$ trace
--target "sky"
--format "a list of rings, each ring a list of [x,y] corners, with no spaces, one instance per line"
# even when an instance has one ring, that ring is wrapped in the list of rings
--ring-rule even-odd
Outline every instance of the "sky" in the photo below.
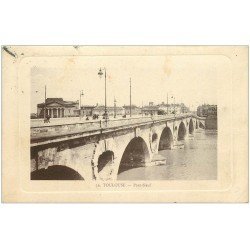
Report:
[[[146,105],[151,101],[157,104],[163,102],[167,103],[167,94],[169,97],[169,103],[173,103],[173,95],[178,103],[182,102],[192,109],[196,109],[197,106],[204,103],[213,104],[217,104],[217,90],[216,86],[223,80],[228,79],[225,75],[229,73],[230,66],[225,56],[207,55],[174,55],[172,56],[81,56],[44,59],[43,63],[38,63],[32,66],[30,73],[31,79],[31,112],[36,112],[36,104],[44,102],[44,90],[45,84],[47,89],[47,98],[62,98],[69,101],[75,101],[79,100],[80,90],[83,90],[82,104],[87,105],[104,104],[104,76],[100,79],[97,73],[100,67],[105,67],[107,74],[107,105],[112,107],[116,97],[118,107],[129,103],[129,82],[131,77],[132,87],[132,103],[139,106]]]

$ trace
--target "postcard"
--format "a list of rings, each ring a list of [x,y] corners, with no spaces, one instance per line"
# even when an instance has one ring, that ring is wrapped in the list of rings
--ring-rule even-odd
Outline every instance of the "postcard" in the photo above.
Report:
[[[181,202],[248,202],[248,46],[9,46],[2,46],[2,184],[2,202]]]

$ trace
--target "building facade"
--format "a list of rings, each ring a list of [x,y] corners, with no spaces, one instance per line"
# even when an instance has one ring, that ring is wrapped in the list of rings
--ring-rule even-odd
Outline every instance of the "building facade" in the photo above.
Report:
[[[142,113],[142,109],[141,108],[136,106],[137,105],[131,105],[131,115],[140,115]],[[123,108],[125,109],[125,113],[126,115],[130,115],[130,105],[124,105]]]
[[[198,105],[197,111],[197,115],[201,117],[213,116],[217,116],[217,105],[214,105],[204,104],[199,106]]]
[[[80,107],[82,108],[79,110],[78,111],[78,117],[79,115],[84,116],[93,116],[93,111],[96,106],[94,105],[85,105]]]
[[[107,110],[108,116],[114,116],[116,113],[116,116],[121,116],[125,114],[125,109],[122,107],[107,107]],[[103,116],[105,112],[105,106],[97,106],[93,108],[92,114],[94,115]]]
[[[217,116],[217,105],[210,105],[210,107],[209,107],[207,112],[208,116]]]
[[[154,103],[153,102],[149,102],[149,105],[147,106],[142,107],[142,111],[143,115],[147,115],[145,116],[149,115],[153,116],[154,115],[158,115],[159,111],[160,111],[159,106],[160,105],[154,105]]]
[[[51,116],[49,117],[53,118],[70,117],[77,116],[77,112],[79,104],[79,102],[69,101],[64,101],[63,98],[47,98],[46,101],[46,105],[43,103],[37,104],[37,117],[40,118],[44,118],[44,113],[46,108],[46,116]]]
[[[180,104],[169,104],[161,103],[159,106],[159,110],[160,110],[165,114],[175,114],[188,113],[189,111],[188,107],[184,106],[186,105],[182,103]]]

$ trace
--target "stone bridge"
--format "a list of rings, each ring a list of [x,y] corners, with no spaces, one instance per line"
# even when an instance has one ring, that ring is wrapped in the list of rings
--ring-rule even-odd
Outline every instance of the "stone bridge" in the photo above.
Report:
[[[180,147],[183,141],[188,136],[192,137],[195,130],[199,128],[205,128],[205,123],[204,119],[191,114],[168,117],[170,116],[146,117],[134,118],[105,121],[81,122],[72,124],[48,125],[37,127],[31,127],[31,179],[68,179],[101,180],[116,180],[118,175],[122,172],[130,168],[141,166],[152,166],[163,160],[158,154],[159,150],[173,149]]]

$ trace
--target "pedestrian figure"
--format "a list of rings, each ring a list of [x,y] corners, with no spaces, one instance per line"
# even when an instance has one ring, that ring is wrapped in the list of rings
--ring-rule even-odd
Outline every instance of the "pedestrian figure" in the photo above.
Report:
[[[46,121],[44,122],[49,123],[50,123],[50,115],[46,115]]]

